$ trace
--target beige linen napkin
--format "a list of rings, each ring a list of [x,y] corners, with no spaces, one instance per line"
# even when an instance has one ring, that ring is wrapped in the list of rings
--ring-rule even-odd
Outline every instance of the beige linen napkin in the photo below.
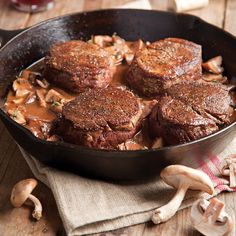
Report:
[[[175,191],[157,178],[147,181],[136,183],[115,183],[89,179],[69,173],[64,172],[45,166],[21,149],[24,157],[35,176],[51,188],[57,204],[59,212],[63,222],[66,231],[69,236],[81,235],[108,231],[149,221],[152,214],[152,210],[165,204],[171,197]],[[236,136],[232,143],[217,157],[212,155],[207,157],[204,162],[199,159],[191,160],[183,164],[201,169],[209,175],[215,186],[216,194],[222,191],[233,191],[228,186],[228,180],[220,178],[218,167],[222,158],[235,152],[236,148]],[[180,209],[182,209],[192,204],[196,197],[196,192],[189,191]],[[205,197],[209,197],[207,194]]]

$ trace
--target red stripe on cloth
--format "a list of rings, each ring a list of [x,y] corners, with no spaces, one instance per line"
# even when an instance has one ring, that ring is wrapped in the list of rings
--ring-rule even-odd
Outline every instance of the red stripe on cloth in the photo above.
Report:
[[[195,157],[197,158],[195,158],[198,164],[200,169],[208,175],[213,182],[215,186],[215,188],[219,190],[220,192],[224,191],[229,190],[228,186],[224,185],[223,181],[215,176],[214,174],[206,162],[201,159],[201,157],[197,156]]]
[[[221,162],[219,158],[218,157],[218,156],[211,154],[213,155],[210,155],[208,156],[211,162],[212,162],[219,172],[220,174],[220,168]]]

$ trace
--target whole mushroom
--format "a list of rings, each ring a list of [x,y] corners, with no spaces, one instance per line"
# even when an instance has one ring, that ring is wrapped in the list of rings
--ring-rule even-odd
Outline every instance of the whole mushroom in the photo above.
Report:
[[[160,175],[164,182],[173,187],[177,189],[177,191],[173,198],[165,205],[155,210],[153,214],[152,219],[153,223],[158,224],[164,222],[168,220],[173,216],[174,216],[181,204],[183,200],[188,189],[197,190],[201,191],[206,192],[210,195],[214,193],[214,188],[212,182],[208,176],[202,171],[191,168],[181,165],[170,165],[162,170]]]
[[[231,233],[233,229],[233,223],[231,217],[225,212],[224,207],[225,204],[221,201],[215,198],[214,198],[210,200],[210,202],[204,199],[200,199],[198,200],[192,205],[191,210],[191,220],[195,229],[196,229],[201,233],[206,236],[229,236]]]
[[[30,199],[34,204],[35,208],[32,214],[33,218],[34,218],[37,220],[39,220],[42,216],[42,206],[39,200],[33,195],[31,193],[37,185],[38,184],[37,180],[33,179],[25,179],[15,184],[15,185],[12,190],[10,201],[11,199],[11,204],[15,207],[20,207],[24,204],[27,199]]]

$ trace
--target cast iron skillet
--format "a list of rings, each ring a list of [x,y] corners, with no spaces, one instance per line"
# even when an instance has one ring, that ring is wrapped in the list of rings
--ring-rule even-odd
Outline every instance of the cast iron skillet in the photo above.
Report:
[[[216,154],[223,150],[229,142],[233,139],[236,128],[236,122],[214,134],[190,143],[153,150],[127,151],[116,151],[96,150],[64,143],[45,142],[35,137],[31,132],[8,117],[3,110],[4,99],[8,88],[11,83],[22,69],[27,67],[45,55],[52,44],[59,41],[64,41],[74,39],[79,39],[88,40],[91,35],[102,34],[111,34],[116,33],[127,40],[135,40],[140,38],[144,40],[153,41],[167,37],[181,37],[195,42],[203,46],[203,58],[206,59],[218,55],[222,55],[224,60],[224,67],[229,78],[236,76],[236,38],[224,31],[216,27],[205,22],[197,17],[190,15],[156,11],[136,10],[123,9],[119,10],[106,10],[73,14],[48,20],[21,32],[17,31],[7,31],[1,30],[2,44],[6,43],[10,38],[17,34],[14,38],[9,41],[0,51],[0,117],[10,133],[19,145],[43,163],[57,168],[71,171],[91,177],[102,178],[114,180],[135,179],[142,179],[157,175],[163,167],[171,163],[178,163],[186,158],[193,159],[197,157],[204,158],[208,153],[212,153]]]

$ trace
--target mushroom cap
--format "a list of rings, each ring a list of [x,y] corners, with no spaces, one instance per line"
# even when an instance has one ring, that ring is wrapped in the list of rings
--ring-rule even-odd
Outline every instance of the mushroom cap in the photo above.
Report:
[[[37,180],[30,178],[31,179],[26,179],[21,181],[17,183],[16,183],[12,190],[11,195],[11,202],[14,207],[21,207],[23,204],[27,199],[33,190],[37,185],[38,184]]]
[[[187,185],[189,189],[196,190],[201,190],[208,193],[210,195],[214,193],[214,188],[212,182],[207,174],[199,170],[198,170],[188,167],[181,165],[171,165],[162,170],[162,171],[160,175],[163,180],[169,185],[175,188],[179,188],[180,185]]]

